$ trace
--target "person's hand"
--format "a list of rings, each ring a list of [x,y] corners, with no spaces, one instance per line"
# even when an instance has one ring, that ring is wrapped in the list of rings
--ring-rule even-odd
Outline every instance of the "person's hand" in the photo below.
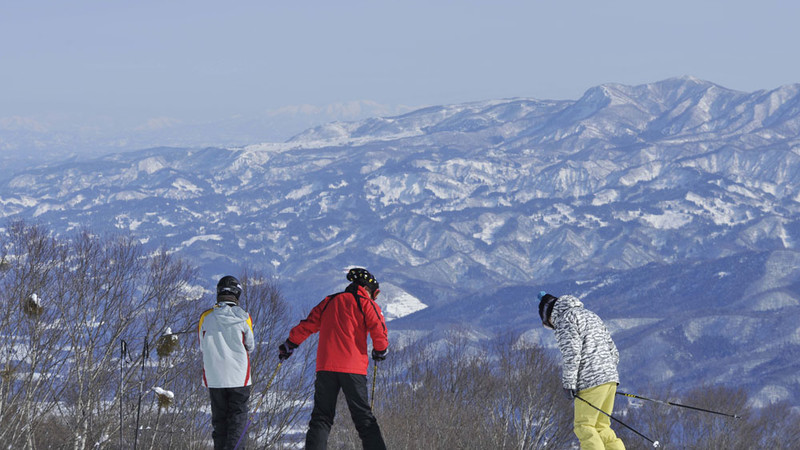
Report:
[[[279,359],[282,361],[288,359],[292,355],[295,348],[298,346],[287,339],[286,341],[279,346]]]
[[[372,352],[372,359],[376,361],[382,361],[386,359],[386,356],[388,352],[388,346],[387,349],[380,351],[373,349]]]
[[[563,388],[563,390],[565,397],[569,400],[574,400],[576,392],[573,389]]]

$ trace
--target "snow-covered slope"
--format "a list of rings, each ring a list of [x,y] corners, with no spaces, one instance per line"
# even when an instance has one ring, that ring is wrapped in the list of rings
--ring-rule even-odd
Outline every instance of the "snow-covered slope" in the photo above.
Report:
[[[427,108],[400,116],[330,124],[305,131],[286,142],[227,149],[159,148],[19,172],[0,187],[0,217],[41,221],[61,232],[83,226],[136,234],[146,245],[165,245],[193,259],[209,279],[247,265],[279,274],[288,297],[309,306],[345,284],[342,271],[353,264],[365,265],[389,286],[380,299],[396,330],[437,329],[456,320],[490,333],[509,326],[528,337],[545,338],[526,302],[541,288],[574,291],[614,324],[632,383],[675,382],[680,386],[701,380],[756,386],[769,372],[769,386],[759,401],[776,396],[800,402],[797,358],[799,329],[787,317],[797,317],[800,286],[796,281],[800,203],[800,84],[750,93],[734,91],[688,76],[640,86],[604,85],[590,89],[577,101],[499,100]]]

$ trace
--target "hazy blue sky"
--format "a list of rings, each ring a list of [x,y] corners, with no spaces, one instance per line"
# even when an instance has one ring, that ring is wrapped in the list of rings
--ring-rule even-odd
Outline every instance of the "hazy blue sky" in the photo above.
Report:
[[[640,84],[682,75],[692,75],[733,89],[750,91],[799,82],[800,2],[761,0],[723,0],[489,1],[358,1],[268,0],[223,2],[154,0],[124,1],[6,1],[0,7],[0,119],[12,117],[105,116],[143,121],[148,118],[207,119],[261,112],[288,105],[307,104],[318,105],[355,100],[373,100],[383,104],[416,106],[510,97],[530,97],[544,99],[577,99],[587,88],[606,82]]]

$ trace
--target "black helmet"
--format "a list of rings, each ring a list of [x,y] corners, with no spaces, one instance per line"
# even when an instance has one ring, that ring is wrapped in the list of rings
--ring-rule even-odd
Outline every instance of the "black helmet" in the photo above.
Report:
[[[217,285],[217,295],[233,295],[238,300],[242,291],[242,287],[238,279],[232,276],[228,275],[221,278]]]
[[[359,285],[363,286],[373,292],[379,289],[379,283],[375,279],[371,273],[365,269],[356,267],[350,269],[347,275],[347,280]]]

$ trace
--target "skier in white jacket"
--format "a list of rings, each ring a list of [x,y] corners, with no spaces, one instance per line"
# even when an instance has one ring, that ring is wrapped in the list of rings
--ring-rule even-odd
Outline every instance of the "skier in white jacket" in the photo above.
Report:
[[[211,402],[214,450],[233,449],[243,433],[248,419],[248,403],[252,381],[250,375],[250,353],[255,347],[251,316],[238,305],[242,288],[238,280],[232,276],[224,276],[217,285],[217,303],[200,316],[198,332],[203,359],[203,380],[209,391]],[[244,449],[245,436],[238,448]]]
[[[594,405],[609,414],[613,411],[614,400],[619,379],[617,367],[619,362],[619,353],[603,321],[594,313],[584,308],[583,304],[578,298],[571,295],[556,297],[541,291],[539,295],[539,314],[545,327],[554,329],[556,341],[561,352],[563,360],[562,375],[562,384],[566,396],[574,402],[574,432],[580,441],[582,450],[624,450],[625,446],[610,427],[610,418],[590,405]],[[575,399],[576,395],[587,402]]]

